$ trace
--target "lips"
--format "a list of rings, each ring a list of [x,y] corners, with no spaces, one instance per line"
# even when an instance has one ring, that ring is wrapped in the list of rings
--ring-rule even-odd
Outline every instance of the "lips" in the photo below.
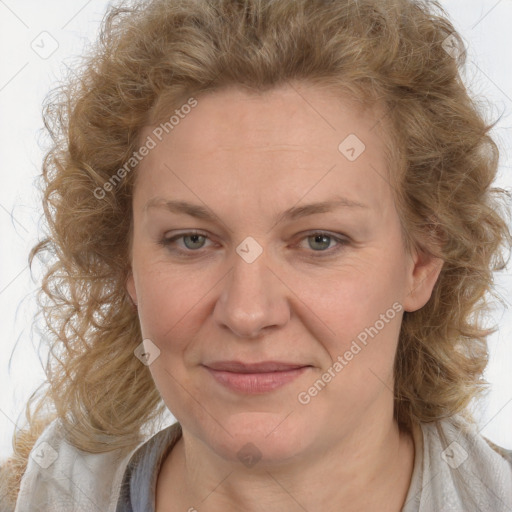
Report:
[[[233,392],[247,394],[258,394],[267,393],[278,389],[290,383],[309,369],[312,365],[307,365],[289,362],[267,361],[255,363],[243,363],[239,361],[217,361],[204,366],[216,382]]]
[[[271,361],[266,361],[255,363],[244,363],[237,361],[220,361],[207,364],[206,366],[214,370],[231,372],[236,373],[264,373],[288,371],[305,367],[310,365],[307,365],[294,363]]]

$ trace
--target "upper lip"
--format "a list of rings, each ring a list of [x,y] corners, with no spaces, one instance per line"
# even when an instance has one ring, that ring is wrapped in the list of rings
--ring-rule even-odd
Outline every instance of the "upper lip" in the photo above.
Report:
[[[287,371],[304,367],[309,365],[294,363],[274,361],[265,361],[254,363],[245,363],[238,361],[219,361],[205,364],[208,368],[215,370],[242,373],[261,373],[268,372]]]

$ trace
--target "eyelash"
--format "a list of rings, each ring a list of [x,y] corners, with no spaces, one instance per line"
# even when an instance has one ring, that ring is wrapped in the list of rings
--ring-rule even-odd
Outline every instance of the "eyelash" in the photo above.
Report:
[[[307,234],[300,240],[303,240],[311,237],[320,236],[325,236],[332,240],[333,240],[339,243],[333,250],[331,249],[315,251],[311,250],[314,258],[320,258],[332,256],[342,250],[350,243],[346,238],[342,238],[334,235],[328,232],[320,231],[315,231]],[[202,249],[193,250],[189,249],[179,249],[171,248],[171,246],[174,242],[187,236],[196,235],[202,236],[209,240],[207,234],[197,231],[191,231],[168,238],[162,238],[158,243],[171,251],[179,254],[180,255],[189,255],[193,253],[200,253]]]

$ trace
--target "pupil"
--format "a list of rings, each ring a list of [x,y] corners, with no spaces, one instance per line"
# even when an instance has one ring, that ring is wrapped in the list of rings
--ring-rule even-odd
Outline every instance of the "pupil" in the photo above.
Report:
[[[328,239],[330,238],[326,235],[316,235],[315,237],[314,235],[315,243],[322,243],[322,239],[324,241],[324,245],[326,242],[328,246],[329,244]]]
[[[189,237],[185,237],[185,241],[188,238],[192,241],[192,244],[194,244],[198,243],[198,238],[202,237],[202,235],[196,234],[192,234],[194,235],[189,235],[187,236]]]

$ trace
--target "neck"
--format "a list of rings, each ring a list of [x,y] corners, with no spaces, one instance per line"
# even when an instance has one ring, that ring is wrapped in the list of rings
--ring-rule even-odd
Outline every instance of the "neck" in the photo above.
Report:
[[[403,506],[411,480],[414,458],[414,445],[410,433],[400,431],[395,421],[389,421],[384,428],[380,422],[368,422],[326,449],[316,450],[311,454],[293,457],[288,463],[265,465],[261,461],[252,468],[241,467],[221,458],[206,445],[184,429],[183,435],[164,462],[159,475],[156,495],[157,511],[192,510],[198,509],[258,512],[275,512],[285,510],[313,510],[355,512],[371,510],[379,510],[385,512],[399,512]]]

